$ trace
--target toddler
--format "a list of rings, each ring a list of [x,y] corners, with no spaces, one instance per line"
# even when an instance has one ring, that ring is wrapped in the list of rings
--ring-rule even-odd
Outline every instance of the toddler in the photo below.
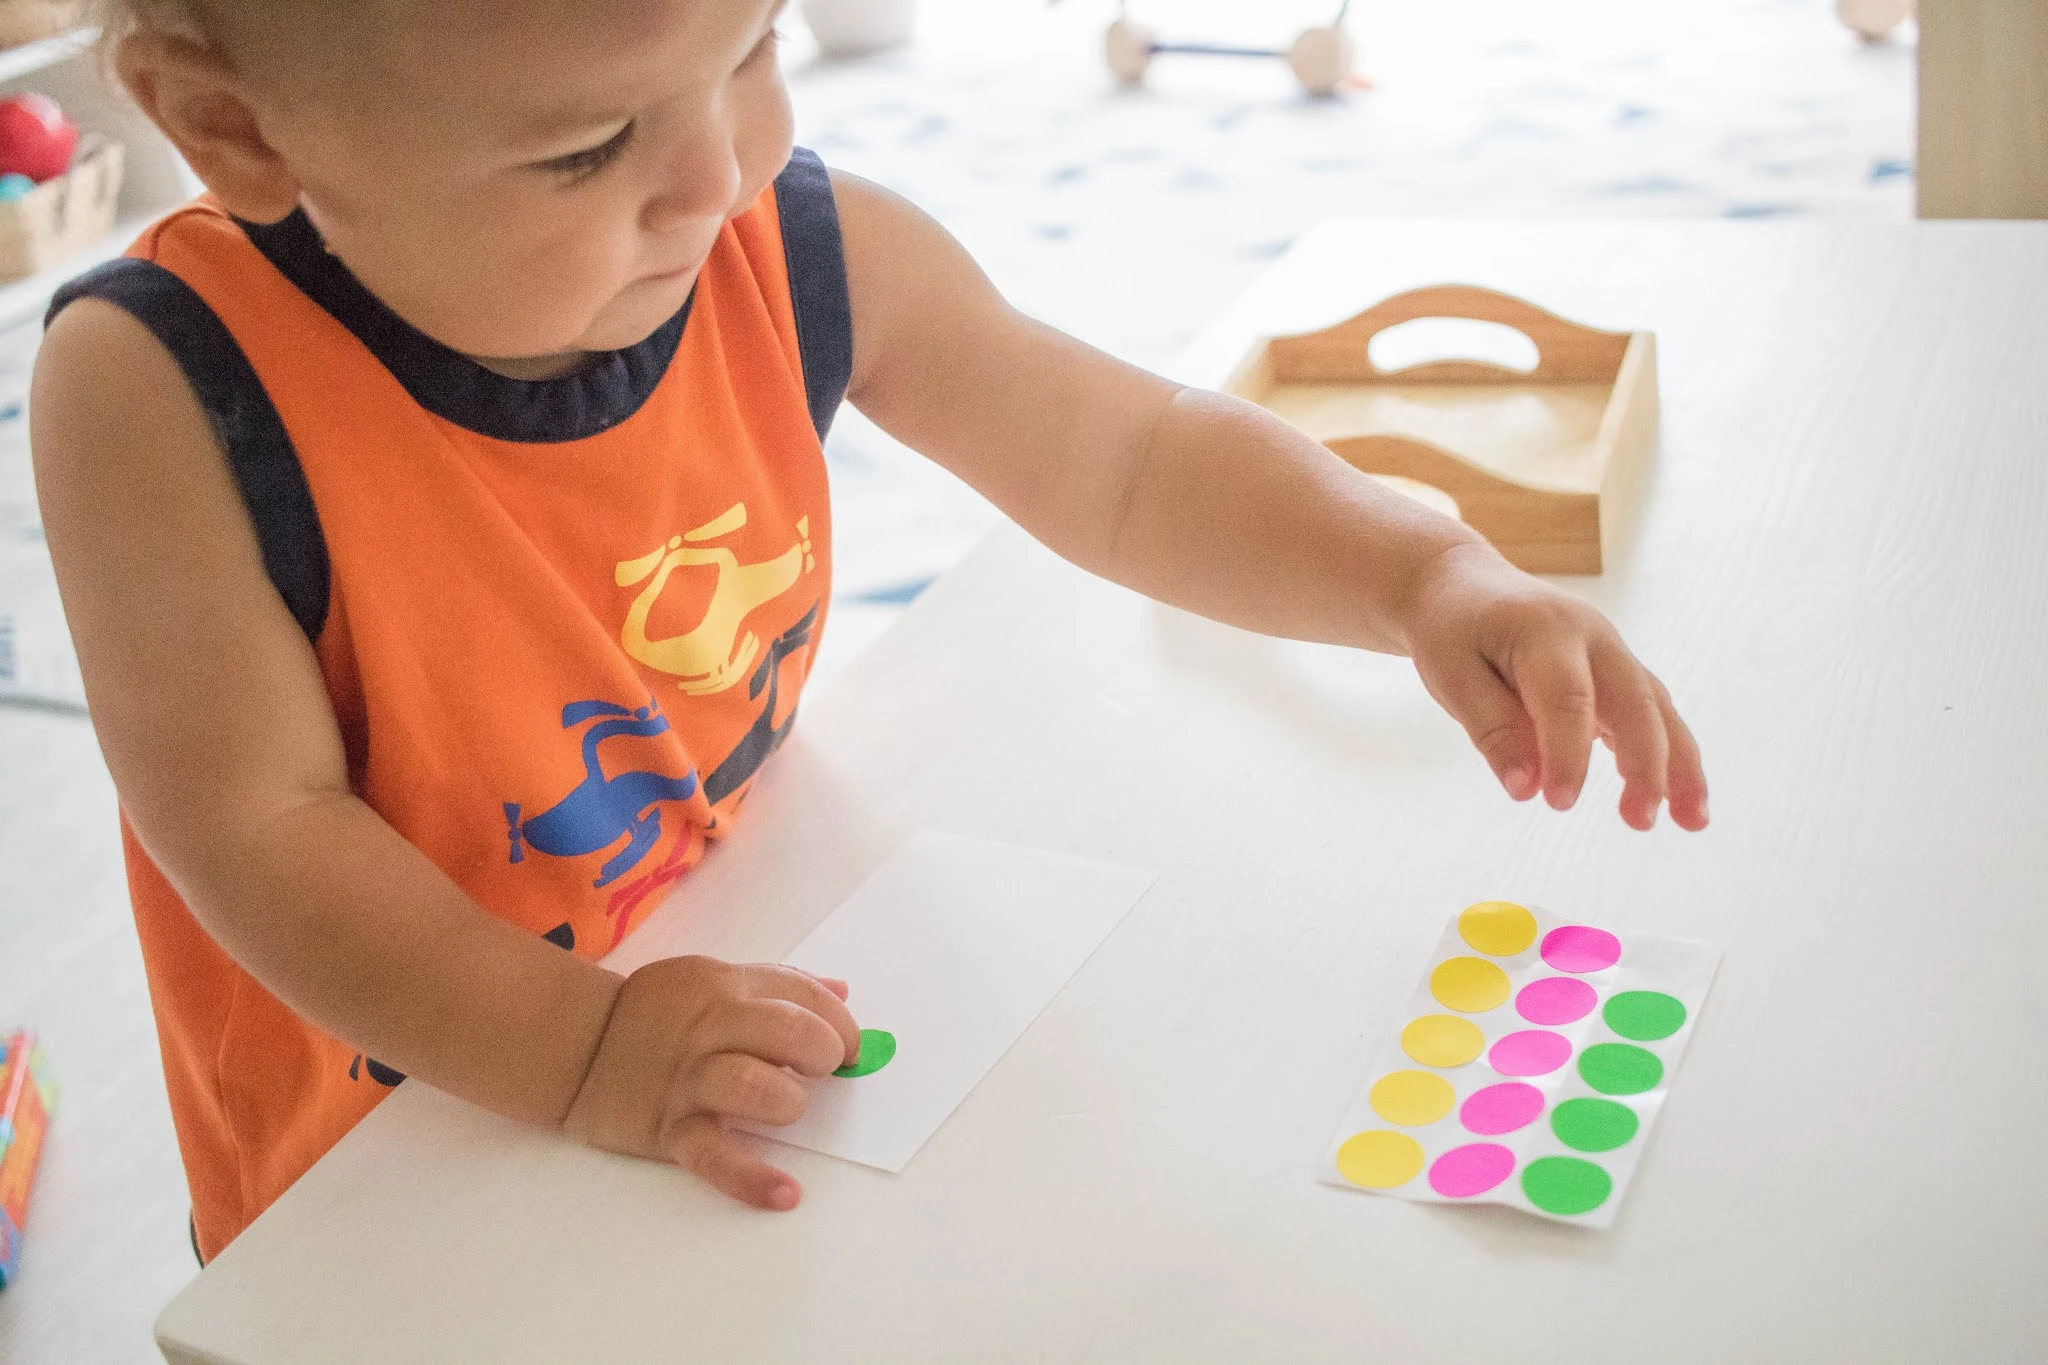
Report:
[[[1515,570],[1463,526],[1385,490],[1252,405],[1166,383],[1013,312],[946,232],[901,199],[793,149],[770,0],[126,0],[104,16],[115,70],[210,191],[56,297],[35,376],[32,435],[46,524],[98,731],[122,801],[130,884],[202,1257],[213,1256],[406,1075],[609,1150],[673,1162],[754,1206],[791,1209],[800,1191],[727,1125],[794,1121],[815,1078],[856,1055],[846,984],[775,966],[665,959],[622,979],[595,965],[736,820],[750,783],[788,733],[826,614],[833,539],[821,442],[842,399],[974,486],[1051,548],[1083,567],[1188,610],[1269,633],[1407,654],[1514,798],[1573,804],[1596,737],[1615,752],[1629,825],[1707,823],[1699,755],[1665,692],[1595,610]]]

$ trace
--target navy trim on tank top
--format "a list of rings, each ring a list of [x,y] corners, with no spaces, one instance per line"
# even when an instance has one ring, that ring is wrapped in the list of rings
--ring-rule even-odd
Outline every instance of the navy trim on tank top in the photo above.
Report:
[[[313,499],[286,427],[237,341],[205,301],[178,276],[153,262],[122,257],[104,264],[58,289],[46,316],[45,327],[66,307],[81,298],[96,298],[118,306],[141,322],[180,365],[226,456],[235,482],[253,523],[266,573],[308,639],[318,641],[330,608],[330,560]]]
[[[591,356],[586,364],[563,376],[534,382],[500,375],[411,326],[364,286],[339,258],[329,253],[316,227],[301,208],[276,224],[240,223],[252,243],[292,283],[351,332],[425,410],[467,430],[495,439],[532,444],[565,443],[593,437],[629,419],[656,390],[676,352],[691,310],[691,300],[652,334],[632,347]]]
[[[481,435],[527,443],[564,443],[596,434],[630,417],[649,397],[672,360],[691,311],[690,303],[636,347],[605,354],[574,374],[546,381],[520,381],[496,374],[412,328],[373,295],[330,253],[302,211],[275,225],[242,225],[254,245],[293,283],[352,332],[427,410]],[[59,288],[45,317],[45,327],[69,304],[87,296],[110,302],[139,319],[180,365],[215,433],[255,529],[267,575],[309,640],[318,641],[330,610],[330,557],[309,487],[282,419],[234,336],[194,289],[169,270],[149,261],[120,257]],[[839,223],[828,174],[816,155],[799,147],[777,181],[777,200],[810,416],[822,443],[844,395],[852,364],[852,328]]]
[[[816,154],[799,146],[776,182],[777,204],[809,410],[821,443],[825,438],[850,381],[853,355],[852,323],[840,224],[828,171]]]

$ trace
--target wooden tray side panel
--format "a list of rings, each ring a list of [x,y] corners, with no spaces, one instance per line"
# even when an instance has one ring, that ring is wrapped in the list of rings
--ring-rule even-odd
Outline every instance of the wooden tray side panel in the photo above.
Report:
[[[1410,479],[1440,490],[1457,504],[1460,518],[1518,567],[1533,573],[1598,574],[1602,566],[1600,497],[1590,494],[1533,489],[1487,472],[1432,444],[1400,436],[1373,435],[1332,439],[1328,447],[1360,472]]]
[[[1231,375],[1222,388],[1223,392],[1263,406],[1277,383],[1272,342],[1268,340],[1258,343]]]
[[[1633,334],[1596,441],[1596,457],[1602,462],[1600,535],[1603,559],[1612,557],[1624,520],[1634,514],[1635,491],[1652,457],[1659,430],[1661,408],[1654,333],[1640,332]]]
[[[1403,383],[1492,383],[1508,376],[1551,382],[1610,382],[1616,377],[1631,339],[1629,334],[1602,331],[1575,324],[1514,296],[1474,286],[1446,285],[1410,291],[1381,302],[1352,318],[1322,331],[1272,339],[1265,347],[1275,383],[1368,382],[1398,377]],[[1537,347],[1540,362],[1528,375],[1477,361],[1443,361],[1388,373],[1374,365],[1368,353],[1372,339],[1392,326],[1425,318],[1452,318],[1497,323],[1524,333]]]

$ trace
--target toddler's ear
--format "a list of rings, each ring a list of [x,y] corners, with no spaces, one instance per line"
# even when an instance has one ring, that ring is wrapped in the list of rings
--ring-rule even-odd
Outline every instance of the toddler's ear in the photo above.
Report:
[[[143,28],[122,37],[115,51],[115,68],[129,93],[179,150],[196,174],[229,212],[250,222],[278,222],[296,207],[300,187],[294,175],[266,139],[240,79],[217,50],[184,34]]]

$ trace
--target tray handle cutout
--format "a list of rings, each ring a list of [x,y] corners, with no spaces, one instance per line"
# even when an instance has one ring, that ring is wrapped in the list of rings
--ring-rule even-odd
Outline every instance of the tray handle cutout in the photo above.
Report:
[[[1450,284],[1418,288],[1389,298],[1346,321],[1317,332],[1272,338],[1267,352],[1273,381],[1286,383],[1398,381],[1402,383],[1613,382],[1617,376],[1630,339],[1628,333],[1603,331],[1573,323],[1515,296],[1480,286]],[[1392,327],[1423,319],[1456,319],[1501,324],[1525,335],[1536,348],[1539,357],[1533,370],[1517,370],[1477,360],[1440,360],[1390,372],[1375,365],[1368,351],[1374,338]]]

